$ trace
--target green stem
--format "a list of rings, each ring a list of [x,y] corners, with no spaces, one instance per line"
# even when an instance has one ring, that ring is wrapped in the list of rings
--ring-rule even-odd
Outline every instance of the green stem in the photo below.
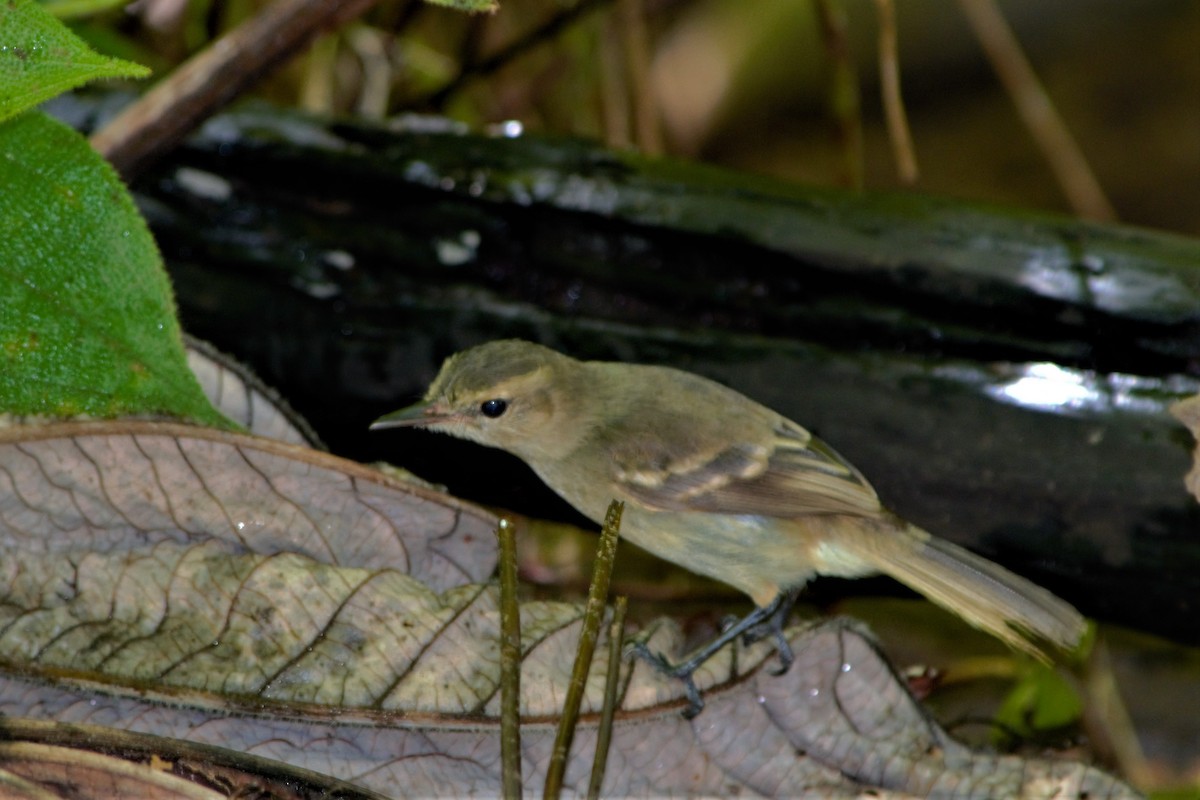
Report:
[[[609,657],[605,688],[605,693],[588,791],[588,800],[598,800],[605,772],[617,700],[623,644],[624,623],[628,604],[626,596],[618,596],[615,601],[613,618],[609,628]]]
[[[496,529],[499,542],[500,616],[501,634],[500,657],[501,722],[501,749],[502,783],[505,797],[521,797],[522,791],[520,732],[520,682],[521,642],[519,608],[517,597],[517,565],[514,526],[508,519],[501,518]]]
[[[567,757],[573,736],[586,683],[604,613],[613,563],[615,556],[623,504],[615,500],[609,506],[600,537],[590,590],[585,609],[579,644],[547,774],[543,797],[549,799],[558,797],[561,793]]]

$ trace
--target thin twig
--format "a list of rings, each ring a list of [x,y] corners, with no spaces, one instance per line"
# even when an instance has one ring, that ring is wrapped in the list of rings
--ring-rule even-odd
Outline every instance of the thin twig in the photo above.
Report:
[[[831,74],[829,90],[830,107],[835,123],[843,157],[843,170],[842,183],[852,188],[862,188],[864,180],[863,131],[858,77],[849,44],[845,14],[836,0],[816,0],[822,40],[831,66]]]
[[[1047,160],[1071,206],[1079,216],[1100,221],[1114,221],[1117,215],[1079,147],[1032,68],[1013,32],[993,0],[959,0],[959,4],[999,78],[1016,106],[1018,112],[1043,155]]]
[[[892,0],[876,0],[879,19],[879,38],[878,42],[881,88],[887,126],[899,177],[902,182],[908,184],[914,183],[920,175],[901,93],[894,5]]]
[[[156,157],[171,148],[197,126],[286,58],[293,55],[321,33],[362,14],[379,0],[276,0],[251,18],[214,42],[171,74],[91,137],[91,144],[128,180]]]
[[[522,792],[520,731],[520,687],[521,641],[519,607],[517,596],[517,561],[514,525],[507,519],[501,518],[498,524],[501,641],[500,645],[501,743],[502,784],[505,797],[520,797]]]
[[[601,33],[599,75],[602,118],[605,146],[616,149],[626,148],[631,144],[629,103],[628,94],[629,88],[625,79],[621,22],[617,14],[609,14],[606,19]]]
[[[604,699],[597,735],[597,739],[588,791],[588,800],[595,800],[599,798],[605,772],[612,733],[612,728],[617,702],[623,646],[624,625],[628,602],[626,596],[620,596],[615,599],[613,617],[609,629],[609,656]]]
[[[1089,658],[1083,679],[1085,730],[1093,747],[1102,757],[1116,765],[1118,771],[1137,786],[1152,785],[1153,778],[1143,750],[1114,674],[1111,654],[1103,639],[1097,639]]]
[[[578,716],[604,613],[613,563],[615,558],[623,504],[614,500],[608,508],[597,549],[592,581],[587,601],[574,665],[547,773],[543,796],[549,800],[561,794],[567,758]]]
[[[333,110],[336,92],[335,85],[336,63],[340,47],[339,37],[332,35],[322,37],[313,43],[306,58],[304,76],[299,95],[299,105],[304,111],[316,114],[330,114]]]
[[[477,62],[465,65],[457,75],[442,87],[423,97],[415,98],[410,105],[414,108],[440,109],[452,94],[458,91],[467,83],[476,78],[488,76],[530,50],[547,41],[583,17],[612,0],[580,0],[575,5],[555,15],[541,25],[510,43],[494,54]]]
[[[627,73],[634,113],[635,140],[642,153],[654,155],[661,154],[663,149],[661,127],[658,112],[658,104],[654,102],[653,89],[649,76],[649,37],[646,24],[643,0],[617,0],[616,12],[624,35],[623,40]]]
[[[347,32],[347,39],[358,58],[362,69],[362,79],[356,104],[357,115],[370,119],[382,120],[387,114],[394,75],[394,67],[388,52],[388,42],[384,33],[377,29],[363,25],[354,25]]]

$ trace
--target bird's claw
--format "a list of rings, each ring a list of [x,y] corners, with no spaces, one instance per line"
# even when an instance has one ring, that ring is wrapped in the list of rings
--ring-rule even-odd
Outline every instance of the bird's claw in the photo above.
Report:
[[[675,672],[676,665],[670,663],[662,653],[651,651],[644,641],[631,642],[629,650],[636,657],[648,663],[660,673],[673,677],[678,677]]]
[[[782,633],[782,630],[775,633],[775,642],[777,654],[780,662],[777,668],[770,670],[770,674],[774,676],[780,676],[786,673],[790,668],[794,660],[794,654],[789,643]]]
[[[777,676],[785,674],[789,669],[794,660],[794,654],[786,637],[783,632],[781,618],[774,617],[743,633],[743,645],[747,647],[769,636],[774,640],[774,644],[779,660],[779,667],[770,670],[770,674]]]
[[[783,631],[783,627],[790,609],[791,600],[787,600],[780,610],[752,626],[743,632],[742,639],[743,645],[747,647],[769,636],[773,639],[776,651],[779,658],[779,666],[769,672],[776,677],[786,673],[794,661],[794,654],[788,641]]]
[[[671,663],[662,653],[651,651],[644,641],[638,641],[631,644],[630,651],[634,656],[646,662],[659,673],[676,679],[683,683],[689,706],[681,712],[684,718],[690,720],[697,716],[704,709],[704,702],[694,679],[694,673],[696,666],[687,662],[676,664]]]

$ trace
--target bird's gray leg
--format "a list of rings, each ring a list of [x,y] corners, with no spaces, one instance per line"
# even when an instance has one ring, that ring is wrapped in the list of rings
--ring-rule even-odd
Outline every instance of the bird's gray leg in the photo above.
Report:
[[[743,633],[743,644],[747,646],[770,635],[774,640],[780,664],[776,670],[772,671],[772,675],[781,675],[787,672],[794,660],[794,655],[783,631],[785,624],[800,592],[799,588],[780,593],[769,607],[775,609],[767,619],[746,629]]]
[[[792,651],[782,633],[783,625],[797,596],[797,591],[782,592],[770,604],[755,609],[737,621],[725,627],[721,633],[689,655],[686,659],[676,664],[671,663],[664,655],[650,651],[644,642],[634,642],[630,647],[634,655],[646,661],[660,673],[673,677],[683,682],[690,706],[682,712],[686,719],[694,718],[705,706],[694,680],[694,672],[727,644],[743,635],[746,645],[769,635],[774,636],[781,663],[780,669],[773,674],[781,674],[789,668],[794,658]]]

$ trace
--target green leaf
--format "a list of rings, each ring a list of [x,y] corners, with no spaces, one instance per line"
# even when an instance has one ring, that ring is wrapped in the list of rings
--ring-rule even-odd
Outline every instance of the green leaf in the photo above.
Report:
[[[0,310],[0,411],[23,415],[114,417],[135,414],[165,414],[223,427],[231,427],[209,404],[187,365],[169,282],[153,239],[118,176],[78,133],[36,111],[0,124]]]
[[[1056,730],[1078,722],[1082,713],[1082,701],[1073,687],[1053,669],[1038,664],[1029,670],[1006,697],[996,715],[996,722],[1000,724],[999,735],[1005,737],[1011,733],[1023,738],[1031,738],[1038,733]]]
[[[98,54],[33,0],[4,0],[0,5],[0,121],[4,121],[56,95],[94,79],[116,77],[145,77],[150,72],[143,66]]]

